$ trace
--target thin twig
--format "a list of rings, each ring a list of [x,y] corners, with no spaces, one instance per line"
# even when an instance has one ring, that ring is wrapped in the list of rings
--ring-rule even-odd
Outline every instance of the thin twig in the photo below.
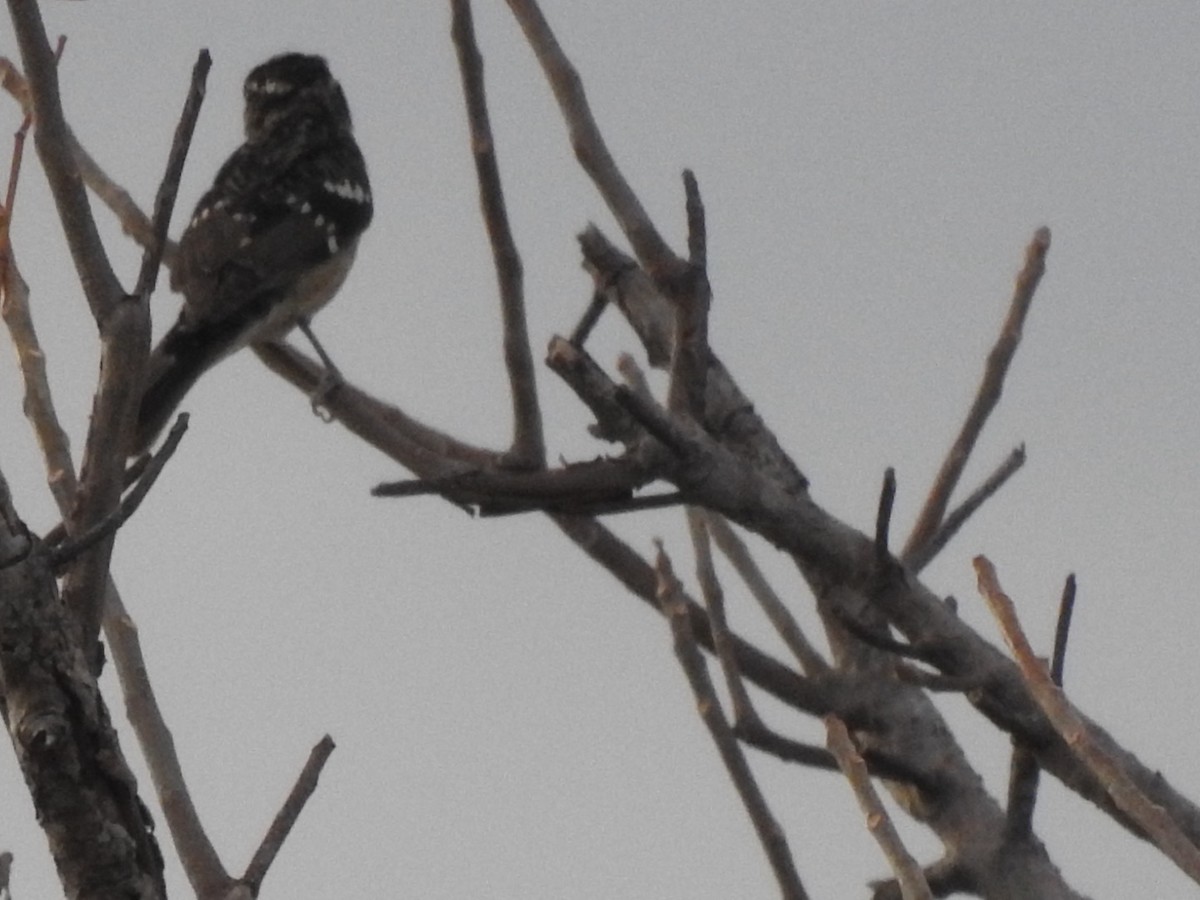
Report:
[[[970,454],[991,412],[999,401],[1006,374],[1020,341],[1023,325],[1039,282],[1045,270],[1045,261],[1051,238],[1049,228],[1041,227],[1036,232],[1026,251],[1024,266],[1018,275],[1008,313],[1000,334],[987,359],[984,374],[975,398],[958,435],[946,456],[901,555],[906,557],[928,541],[941,524],[952,493],[957,485]]]
[[[642,265],[654,280],[672,277],[685,263],[672,252],[645,211],[631,187],[618,168],[591,113],[580,76],[564,53],[535,0],[508,0],[508,4],[539,61],[557,101],[569,132],[570,142],[576,157],[593,182],[623,231]]]
[[[915,574],[919,573],[944,547],[962,527],[971,515],[975,512],[1009,480],[1024,464],[1026,457],[1024,444],[1015,448],[988,478],[959,505],[948,513],[933,535],[920,545],[906,551],[902,558],[904,565]]]
[[[707,382],[711,353],[708,340],[708,319],[712,296],[705,266],[707,255],[705,214],[696,179],[691,170],[684,170],[683,179],[685,188],[690,260],[671,279],[663,278],[655,280],[674,304],[675,324],[668,406],[674,413],[690,415],[697,423],[706,421]]]
[[[1051,677],[1055,684],[1062,687],[1066,651],[1076,594],[1076,579],[1073,572],[1067,577],[1061,597],[1056,627],[1053,652],[1050,670]]]
[[[1003,592],[992,564],[986,557],[977,556],[974,561],[980,592],[989,605],[1014,656],[1033,698],[1059,734],[1081,762],[1100,782],[1117,807],[1137,824],[1154,844],[1194,881],[1200,884],[1200,849],[1192,843],[1164,809],[1150,800],[1131,779],[1115,757],[1104,751],[1093,735],[1089,726],[1053,681],[1044,661],[1036,656],[1021,626],[1012,600]]]
[[[635,596],[661,614],[657,596],[657,577],[653,566],[628,544],[595,518],[578,516],[553,515],[552,520],[587,556],[608,571]],[[733,637],[739,669],[745,678],[786,705],[804,712],[820,715],[832,710],[834,702],[829,689],[814,679],[804,678],[795,671],[736,634]],[[703,647],[712,651],[711,630],[705,610],[685,596],[690,616],[693,634]]]
[[[889,555],[889,531],[896,491],[895,469],[889,466],[885,471],[883,483],[881,490],[876,520],[875,541],[876,554],[879,560],[886,560]]]
[[[155,197],[152,219],[153,242],[144,250],[141,267],[134,292],[138,297],[149,297],[154,291],[164,251],[168,228],[176,200],[183,169],[206,90],[206,79],[211,66],[211,58],[207,49],[202,49],[193,68],[191,83],[175,133],[164,174]]]
[[[513,442],[506,463],[518,468],[539,468],[545,466],[545,444],[524,303],[522,263],[508,219],[486,101],[483,60],[475,39],[470,0],[451,0],[452,20],[451,32],[460,70],[483,215],[498,279],[503,325],[503,344],[512,400],[514,421]]]
[[[35,143],[85,295],[97,322],[104,322],[125,295],[105,252],[67,140],[67,130],[62,109],[55,61],[37,4],[9,1],[10,13],[21,54],[37,121]]]
[[[583,314],[568,338],[569,342],[578,347],[583,347],[608,305],[608,299],[606,291],[596,288],[593,293],[588,305]]]
[[[10,63],[4,72],[5,85],[15,96],[19,96],[23,112],[23,118],[14,136],[14,147],[10,167],[10,175],[5,197],[4,208],[10,218],[14,209],[25,142],[29,130],[33,122],[33,107],[27,85]],[[66,44],[66,35],[60,35],[56,43],[54,58],[56,66],[60,61]]]
[[[838,717],[830,715],[823,719],[827,730],[827,746],[837,759],[840,767],[851,787],[865,816],[868,830],[878,843],[896,876],[904,900],[933,900],[933,895],[920,866],[905,847],[871,781],[867,768],[845,725]]]
[[[1032,833],[1032,823],[1040,775],[1040,767],[1032,750],[1024,743],[1014,740],[1010,772],[1006,826],[1007,837],[1013,841],[1027,840]],[[1067,578],[1062,595],[1056,627],[1053,655],[1050,666],[1050,676],[1054,684],[1061,688],[1067,640],[1075,596],[1075,578],[1073,572]]]
[[[142,248],[148,248],[154,243],[152,223],[127,190],[112,180],[80,143],[67,125],[67,144],[84,183],[117,218],[125,234],[131,236]],[[7,91],[21,106],[26,115],[32,111],[32,105],[27,81],[10,61],[0,57],[0,87]],[[169,269],[173,264],[177,245],[168,239],[164,244],[164,262]],[[62,42],[66,39],[60,37],[60,53]]]
[[[711,626],[715,651],[723,672],[732,703],[734,723],[739,726],[749,723],[761,726],[762,722],[752,703],[737,666],[725,611],[724,594],[713,563],[710,537],[706,527],[704,514],[699,508],[688,507],[686,515],[695,558],[697,579]]]
[[[275,858],[306,804],[316,788],[322,769],[335,748],[335,743],[329,735],[325,735],[314,747],[307,762],[242,877],[241,881],[250,887],[254,896],[258,895],[262,882]]]
[[[705,512],[706,527],[716,544],[742,578],[775,629],[807,675],[814,675],[828,671],[829,665],[809,641],[783,601],[771,586],[758,566],[745,543],[723,517],[711,512]]]
[[[721,708],[690,625],[688,609],[682,595],[682,588],[660,543],[657,558],[658,598],[662,611],[671,625],[676,654],[692,689],[701,716],[709,731],[745,807],[774,872],[784,900],[801,900],[808,897],[801,883],[785,835],[772,814]]]
[[[161,448],[150,457],[141,475],[113,513],[76,538],[68,538],[48,553],[48,564],[56,571],[93,545],[115,533],[136,511],[153,486],[168,460],[172,457],[187,428],[188,414],[184,411],[177,418]]]

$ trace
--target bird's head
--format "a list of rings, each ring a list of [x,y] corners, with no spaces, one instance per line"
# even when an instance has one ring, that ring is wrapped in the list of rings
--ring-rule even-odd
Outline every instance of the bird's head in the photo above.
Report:
[[[275,56],[251,70],[244,82],[245,113],[244,120],[246,140],[252,143],[260,142],[279,127],[294,127],[296,118],[328,122],[340,130],[351,132],[351,117],[346,100],[340,85],[332,75],[325,60],[319,56],[290,52]]]

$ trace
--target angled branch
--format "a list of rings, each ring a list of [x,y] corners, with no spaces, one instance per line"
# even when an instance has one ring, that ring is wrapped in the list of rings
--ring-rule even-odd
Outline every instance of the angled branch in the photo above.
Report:
[[[137,297],[148,297],[154,291],[166,244],[167,233],[177,196],[180,181],[205,93],[207,76],[211,66],[211,57],[206,49],[201,51],[193,68],[191,83],[174,137],[163,178],[156,193],[151,221],[152,241],[144,250],[141,268],[134,292]]]
[[[655,280],[672,277],[684,264],[670,249],[648,216],[634,192],[618,168],[591,113],[580,76],[563,51],[535,0],[508,0],[508,5],[536,56],[550,85],[568,129],[572,148],[580,164],[591,179],[629,241],[642,265]]]
[[[524,304],[522,264],[507,215],[487,106],[484,85],[483,60],[475,40],[470,0],[452,0],[452,34],[462,80],[482,209],[499,285],[503,326],[503,344],[513,403],[514,435],[508,463],[518,468],[539,468],[545,465],[545,444]]]
[[[926,541],[910,550],[906,548],[902,561],[914,574],[919,572],[936,556],[961,528],[969,518],[1015,474],[1024,464],[1026,457],[1024,445],[1020,445],[1012,450],[1008,456],[987,479],[958,506],[947,514],[937,529]]]
[[[1194,881],[1200,884],[1200,850],[1187,837],[1166,811],[1143,793],[1116,757],[1106,752],[1093,735],[1089,726],[1053,681],[1044,662],[1035,655],[1019,622],[1013,602],[1002,590],[993,566],[986,557],[976,556],[974,563],[981,593],[998,622],[1033,697],[1052,724],[1083,764],[1098,778],[1117,806],[1143,829],[1157,847]]]
[[[1027,248],[1024,266],[1017,277],[1009,310],[1000,334],[988,357],[983,377],[971,408],[934,481],[926,501],[901,555],[905,558],[928,541],[941,524],[951,496],[958,482],[977,439],[1000,398],[1006,373],[1020,341],[1023,325],[1039,282],[1045,270],[1045,261],[1050,245],[1050,230],[1043,227],[1038,229]]]
[[[35,142],[59,215],[74,263],[94,318],[102,325],[117,307],[124,293],[104,250],[77,167],[69,149],[68,134],[62,109],[54,54],[49,44],[39,9],[36,3],[8,0],[9,9],[22,58],[37,122]]]
[[[772,815],[722,711],[691,628],[689,614],[680,584],[674,575],[670,562],[660,545],[657,560],[658,585],[657,592],[660,605],[671,626],[677,656],[695,696],[698,708],[744,805],[771,865],[784,900],[803,900],[808,897],[801,883],[784,833]]]
[[[335,748],[335,743],[329,735],[325,735],[314,747],[307,762],[242,877],[241,882],[249,886],[253,896],[257,897],[266,874],[310,797],[315,792],[321,771]]]
[[[813,675],[828,671],[830,666],[809,641],[783,601],[771,586],[751,555],[749,549],[724,517],[711,512],[705,512],[705,524],[717,546],[734,567],[753,595],[776,631],[800,664],[806,674]]]
[[[878,843],[896,876],[904,900],[932,900],[933,895],[919,865],[906,849],[870,779],[867,768],[845,725],[838,717],[830,715],[824,719],[827,732],[827,746],[836,758],[843,773],[851,787],[867,820],[868,830]]]
[[[77,537],[69,538],[54,548],[48,555],[48,562],[55,572],[98,542],[111,536],[134,514],[160,475],[166,463],[173,455],[187,428],[188,413],[180,413],[161,448],[148,458],[146,465],[142,467],[131,489],[118,506],[109,516]]]

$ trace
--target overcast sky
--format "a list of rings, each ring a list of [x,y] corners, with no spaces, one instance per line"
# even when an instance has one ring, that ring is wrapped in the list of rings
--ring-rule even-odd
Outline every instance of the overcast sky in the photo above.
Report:
[[[1028,464],[925,573],[931,589],[958,597],[963,617],[998,641],[975,590],[970,557],[987,552],[1042,648],[1048,647],[1063,577],[1075,570],[1081,586],[1066,681],[1075,701],[1186,792],[1200,782],[1194,723],[1196,564],[1200,244],[1200,7],[1184,4],[649,3],[560,0],[545,9],[581,74],[612,152],[669,240],[683,247],[682,168],[694,168],[708,209],[713,345],[810,479],[813,496],[836,516],[868,529],[884,467],[897,467],[896,532],[907,528],[973,393],[1029,238],[1040,224],[1054,231],[1047,271],[1002,401],[965,480],[970,488],[1022,441]],[[327,731],[339,743],[318,790],[265,882],[263,897],[770,898],[774,882],[675,664],[666,627],[538,516],[479,521],[438,500],[372,500],[369,487],[407,473],[309,412],[307,400],[244,353],[211,372],[187,399],[193,427],[159,484],[119,538],[112,570],[140,633],[197,805],[229,869],[241,872],[314,743]],[[377,213],[347,285],[315,326],[348,379],[458,437],[501,448],[509,435],[494,278],[480,220],[446,3],[47,3],[48,29],[70,36],[60,75],[66,111],[82,142],[146,206],[154,193],[197,51],[207,46],[215,59],[172,234],[240,138],[240,82],[250,67],[284,48],[324,53],[347,91],[373,182]],[[478,3],[476,14],[506,195],[523,260],[534,353],[573,325],[591,293],[573,238],[588,221],[619,233],[573,158],[549,90],[503,3]],[[33,154],[28,155],[13,233],[64,422],[81,448],[96,374],[95,335]],[[887,869],[839,777],[753,759],[812,897],[858,897]],[[1047,778],[1034,824],[1076,889],[1097,897],[1184,897],[1194,890],[1169,864]],[[31,527],[44,531],[56,522],[31,434],[22,427],[14,354],[0,351],[0,464]],[[55,896],[58,883],[14,761],[0,753],[0,848],[13,851],[17,900]],[[597,455],[581,405],[546,369],[539,372],[552,458]],[[1004,794],[1008,747],[960,698],[939,700],[996,796]],[[682,573],[689,567],[679,511],[624,517],[611,524],[642,551],[661,534]],[[806,623],[812,600],[794,572],[763,545],[763,562]],[[591,349],[606,366],[637,343],[615,316],[604,322]],[[133,286],[139,252],[100,211],[117,272]],[[776,646],[734,582],[727,582],[736,628]],[[787,734],[821,742],[820,724],[764,707]],[[172,897],[189,894],[160,818]],[[157,332],[174,318],[178,300],[163,289],[153,300]],[[910,827],[913,850],[930,862],[939,848]],[[18,111],[0,102],[0,133],[16,129]],[[104,682],[115,719],[123,707],[110,674]],[[17,56],[5,21],[0,53]],[[128,731],[124,749],[143,772]]]

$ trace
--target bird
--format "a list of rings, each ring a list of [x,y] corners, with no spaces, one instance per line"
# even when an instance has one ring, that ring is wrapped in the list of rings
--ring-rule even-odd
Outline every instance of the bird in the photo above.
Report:
[[[192,386],[212,366],[246,345],[280,340],[298,324],[311,337],[307,321],[337,293],[353,263],[360,238],[373,217],[373,201],[365,161],[356,141],[344,92],[322,56],[287,51],[253,67],[244,80],[244,141],[219,168],[211,187],[203,195],[179,240],[169,283],[184,299],[178,318],[150,353],[130,456],[146,452]]]

